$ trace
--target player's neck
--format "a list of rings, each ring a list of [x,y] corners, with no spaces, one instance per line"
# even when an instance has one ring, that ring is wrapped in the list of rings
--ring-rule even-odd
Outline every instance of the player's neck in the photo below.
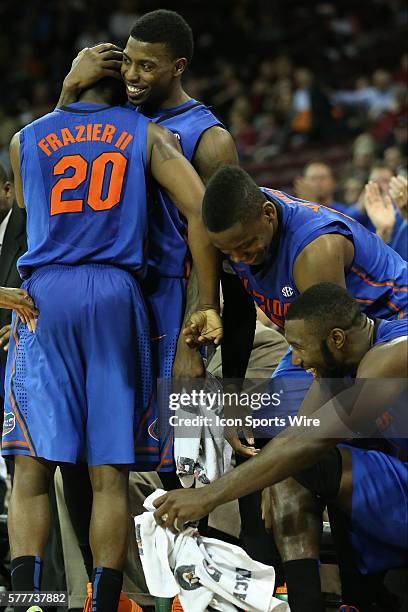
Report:
[[[81,95],[78,100],[79,102],[84,103],[98,104],[105,105],[109,106],[109,102],[101,95],[94,91],[86,91],[81,94]]]
[[[366,316],[362,326],[352,331],[352,338],[350,338],[348,353],[346,361],[350,364],[354,364],[357,367],[366,353],[372,348],[374,341],[374,321]]]
[[[150,106],[147,104],[142,104],[142,113],[148,116],[155,114],[157,111],[162,110],[174,108],[180,106],[192,98],[183,90],[183,89],[180,83],[176,83],[172,89],[169,93],[167,97],[162,100],[158,105]]]

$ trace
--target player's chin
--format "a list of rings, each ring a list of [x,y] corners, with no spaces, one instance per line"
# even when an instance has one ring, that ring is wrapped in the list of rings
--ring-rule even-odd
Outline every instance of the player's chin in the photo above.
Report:
[[[130,94],[130,93],[127,89],[127,95],[128,101],[132,104],[136,106],[138,106],[142,104],[148,100],[149,96],[149,94],[147,90],[138,95],[134,94]]]

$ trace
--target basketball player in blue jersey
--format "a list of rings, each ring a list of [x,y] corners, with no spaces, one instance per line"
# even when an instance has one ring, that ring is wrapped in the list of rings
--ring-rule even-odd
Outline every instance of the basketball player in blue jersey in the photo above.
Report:
[[[283,328],[287,310],[291,302],[301,293],[317,282],[332,282],[347,288],[368,316],[389,319],[404,318],[408,300],[408,276],[406,262],[376,236],[368,231],[353,219],[319,205],[297,199],[278,191],[259,188],[245,171],[233,166],[220,169],[208,183],[203,205],[203,218],[213,244],[228,256],[231,264],[258,305],[273,322]],[[280,535],[280,551],[284,561],[284,569],[295,612],[308,609],[320,610],[322,606],[318,565],[319,546],[317,538],[311,538],[313,519],[308,520],[311,499],[292,479],[275,487],[275,533]],[[296,414],[313,377],[292,363],[292,356],[289,350],[274,373],[274,378],[285,377],[285,386],[291,401],[285,401],[285,409],[289,407],[291,414]],[[293,524],[288,518],[291,514],[299,532],[297,537],[289,537],[284,526]],[[194,342],[194,327],[185,331],[187,340]],[[201,330],[202,315],[191,316]],[[314,533],[320,532],[320,525],[315,524]],[[305,592],[314,593],[308,601]],[[303,515],[304,522],[294,520]]]
[[[93,490],[93,505],[90,535],[94,561],[92,607],[95,612],[110,612],[117,609],[122,582],[122,568],[127,547],[128,519],[128,465],[135,464],[135,434],[145,419],[152,393],[149,332],[147,314],[138,279],[144,274],[147,231],[146,179],[150,174],[166,190],[187,220],[192,255],[197,270],[203,309],[219,307],[216,251],[210,244],[201,220],[201,202],[204,190],[199,177],[177,147],[177,141],[169,131],[148,121],[145,117],[118,106],[118,81],[106,80],[82,94],[79,102],[57,110],[29,125],[13,138],[10,150],[18,204],[27,208],[28,251],[18,262],[24,285],[40,312],[35,333],[15,319],[6,372],[7,395],[2,447],[4,454],[15,455],[15,477],[9,512],[12,586],[14,590],[39,590],[41,563],[49,527],[48,490],[56,464],[84,461],[88,464]]]
[[[353,548],[362,572],[377,572],[406,565],[408,558],[408,463],[387,454],[346,445],[335,446],[340,439],[353,437],[353,433],[374,425],[379,416],[388,411],[407,389],[408,359],[408,319],[380,320],[367,317],[345,289],[330,283],[320,283],[309,288],[291,304],[286,317],[285,336],[293,348],[293,362],[313,370],[317,379],[301,408],[300,414],[319,418],[320,425],[318,437],[297,428],[288,429],[266,445],[259,455],[207,487],[194,491],[171,492],[156,501],[156,521],[170,528],[198,518],[219,505],[257,489],[261,490],[292,475],[297,481],[325,503],[334,503],[348,516]],[[341,391],[327,394],[324,377],[354,377],[355,385]],[[397,409],[392,416],[407,423],[405,404],[399,403],[401,415]],[[271,503],[268,490],[264,492],[265,514],[270,518]],[[344,610],[358,610],[355,601],[349,601]],[[375,392],[369,385],[375,383]],[[386,510],[391,509],[384,520]]]
[[[193,36],[190,28],[183,18],[173,11],[157,10],[142,16],[134,25],[122,55],[113,44],[102,44],[80,53],[64,83],[59,105],[76,99],[80,90],[102,76],[120,68],[125,83],[129,106],[172,131],[178,139],[183,153],[192,164],[205,185],[219,166],[238,163],[236,148],[231,136],[220,122],[205,105],[190,97],[183,88],[182,77],[193,56]],[[185,304],[185,282],[189,259],[185,236],[185,221],[165,193],[160,190],[151,192],[155,205],[149,220],[149,232],[148,268],[144,291],[153,315],[158,356],[158,376],[166,378],[172,375],[186,378],[203,375],[204,371],[199,351],[188,350],[182,338],[178,340]],[[252,345],[255,323],[255,310],[235,275],[223,273],[221,277],[224,297],[223,320],[224,327],[223,356],[223,371],[226,378],[243,378]],[[188,283],[185,319],[187,321],[196,300],[196,281],[193,273]],[[171,449],[165,438],[160,458],[160,470],[172,466]],[[252,451],[235,441],[237,450],[251,455]],[[237,324],[240,337],[237,341]]]

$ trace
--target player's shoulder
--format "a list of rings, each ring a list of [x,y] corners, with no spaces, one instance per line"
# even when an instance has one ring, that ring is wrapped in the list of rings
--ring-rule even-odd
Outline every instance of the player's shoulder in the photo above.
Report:
[[[407,370],[408,366],[408,337],[404,334],[379,343],[372,347],[364,356],[359,365],[357,376],[359,378],[405,378],[408,374]]]

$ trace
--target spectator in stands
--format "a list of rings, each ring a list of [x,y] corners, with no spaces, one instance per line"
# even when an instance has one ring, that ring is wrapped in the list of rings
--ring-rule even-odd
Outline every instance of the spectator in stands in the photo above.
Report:
[[[347,206],[343,203],[335,201],[336,181],[330,166],[324,162],[318,161],[313,161],[305,166],[302,177],[298,177],[295,181],[295,190],[297,197],[324,205],[339,211],[343,212],[347,210]]]
[[[350,177],[343,181],[341,189],[341,200],[346,206],[350,206],[355,204],[359,199],[364,187],[364,182],[357,178],[353,177]]]
[[[380,160],[374,163],[371,167],[368,182],[373,182],[377,184],[383,198],[388,195],[391,179],[393,175],[392,169],[384,162]],[[349,214],[352,216],[369,230],[375,233],[376,229],[366,211],[365,204],[366,190],[365,190],[355,205],[349,208]]]
[[[408,259],[408,199],[407,188],[408,182],[406,177],[400,176],[394,176],[390,182],[388,194],[383,194],[379,186],[374,182],[368,183],[365,189],[365,205],[367,213],[376,230],[377,234],[406,260]],[[393,202],[397,207],[399,214],[397,214]],[[398,216],[401,218],[401,222],[397,224]]]
[[[290,132],[292,136],[292,142],[296,144],[308,141],[316,141],[320,142],[329,140],[332,136],[330,131],[333,126],[333,119],[331,115],[331,107],[327,97],[320,85],[311,71],[306,68],[298,68],[294,74],[295,90],[293,95],[291,121],[290,122]]]
[[[355,140],[353,144],[353,153],[352,160],[345,166],[343,173],[345,178],[353,177],[359,179],[364,185],[367,181],[370,169],[375,160],[376,144],[372,136],[367,133],[361,133]]]
[[[372,121],[376,121],[387,111],[392,110],[395,102],[393,86],[391,76],[388,71],[381,69],[377,69],[372,76],[372,85],[368,84],[364,87],[359,86],[358,81],[356,84],[356,89],[349,91],[345,90],[336,92],[333,98],[334,103],[355,106],[363,109],[368,112],[368,118]]]
[[[26,222],[25,212],[14,204],[14,188],[4,167],[0,164],[0,286],[11,287],[20,287],[22,281],[16,267],[17,260],[27,249],[25,230]],[[7,352],[3,349],[7,348],[10,329],[12,311],[0,308],[0,422],[2,426],[3,418],[4,377]]]
[[[395,146],[389,146],[384,152],[383,157],[384,161],[392,170],[394,174],[397,174],[400,169],[406,166],[406,162],[399,147]]]

